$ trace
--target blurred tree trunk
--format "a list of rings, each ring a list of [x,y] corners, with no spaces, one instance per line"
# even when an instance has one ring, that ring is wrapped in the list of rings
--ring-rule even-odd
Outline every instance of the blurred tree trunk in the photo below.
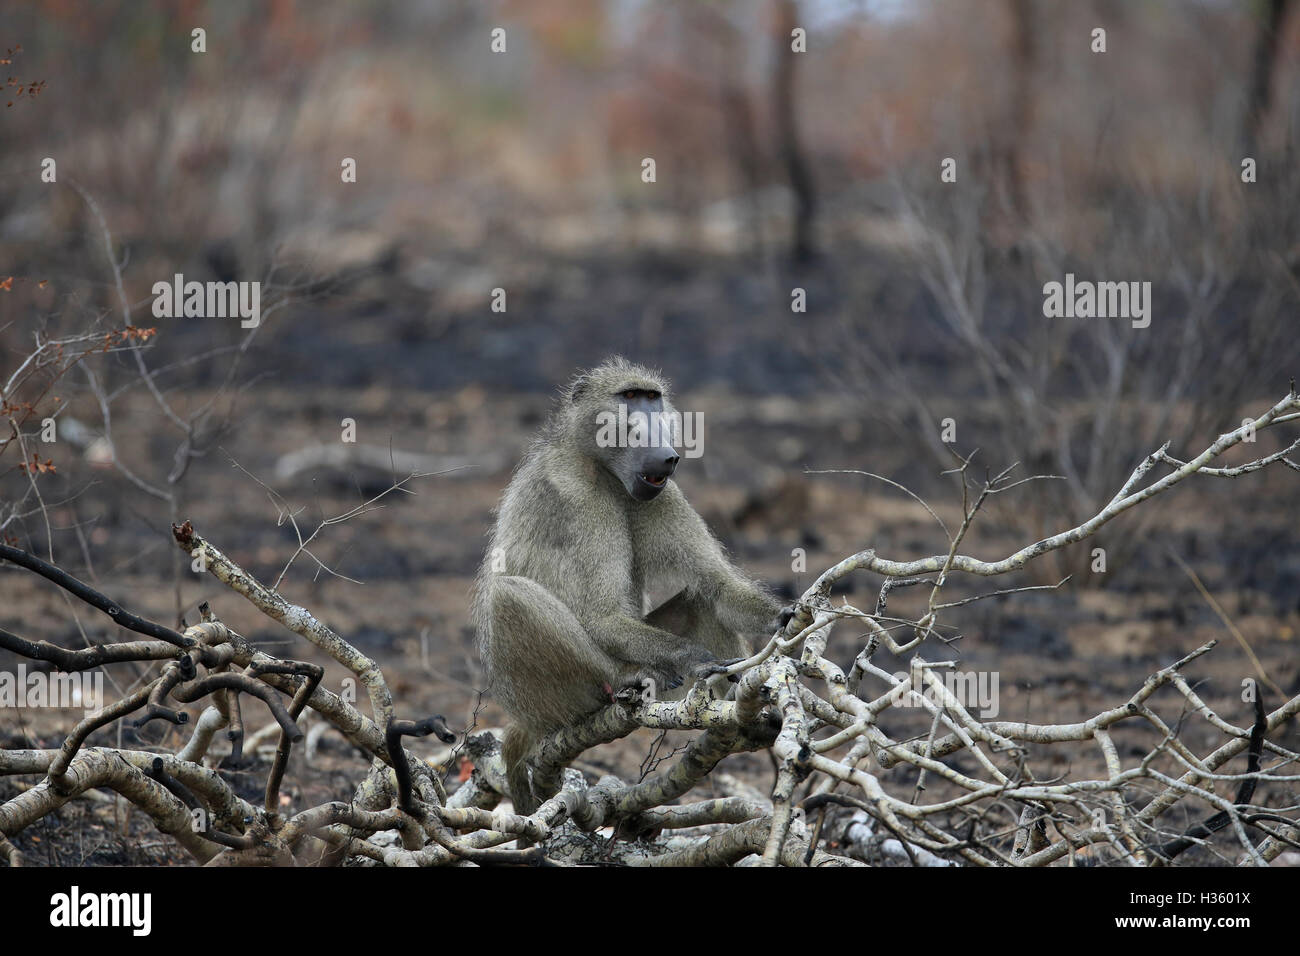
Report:
[[[760,262],[764,256],[762,194],[762,176],[759,144],[749,97],[742,87],[724,78],[720,98],[726,129],[726,137],[731,156],[748,209],[750,250]]]
[[[763,170],[763,156],[751,96],[745,85],[743,38],[739,35],[733,19],[710,8],[702,8],[711,14],[709,25],[715,36],[719,53],[718,104],[724,126],[723,135],[727,151],[737,182],[737,215],[742,204],[747,210],[747,232],[750,252],[761,263],[765,257],[764,229],[762,204]]]
[[[1025,145],[1032,122],[1037,51],[1033,0],[1009,0],[1013,34],[1011,55],[1012,87],[1006,127],[1003,131],[1004,141],[1001,145],[1010,202],[1014,215],[1023,221],[1028,215],[1026,185]]]
[[[774,53],[773,88],[774,116],[780,153],[795,199],[791,255],[795,262],[808,262],[816,255],[812,236],[816,205],[815,190],[809,166],[799,137],[794,104],[795,66],[798,55],[791,50],[791,33],[799,24],[796,0],[776,0],[776,21],[774,33]]]
[[[1243,141],[1245,149],[1248,153],[1255,149],[1261,125],[1272,101],[1273,89],[1272,79],[1276,62],[1281,28],[1292,0],[1266,0],[1266,10],[1259,22],[1252,67],[1252,77],[1243,121]]]

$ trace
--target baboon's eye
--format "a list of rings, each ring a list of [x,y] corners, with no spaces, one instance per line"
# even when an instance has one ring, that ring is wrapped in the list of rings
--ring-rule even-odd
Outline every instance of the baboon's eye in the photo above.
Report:
[[[660,397],[660,393],[657,391],[651,391],[647,393],[648,400],[652,401],[657,401]]]
[[[623,397],[629,401],[635,399],[636,395],[635,390],[628,389],[623,393]]]

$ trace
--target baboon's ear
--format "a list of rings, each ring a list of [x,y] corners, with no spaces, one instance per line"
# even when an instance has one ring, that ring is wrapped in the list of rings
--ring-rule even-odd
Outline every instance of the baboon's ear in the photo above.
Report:
[[[590,376],[586,373],[581,373],[568,385],[567,396],[567,400],[571,403],[577,402],[589,387],[591,383]]]

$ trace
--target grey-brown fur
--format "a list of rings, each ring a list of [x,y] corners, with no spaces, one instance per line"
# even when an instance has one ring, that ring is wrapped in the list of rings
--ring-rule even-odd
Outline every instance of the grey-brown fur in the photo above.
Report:
[[[490,690],[511,718],[503,748],[515,802],[522,813],[536,807],[522,759],[541,736],[609,703],[609,691],[653,678],[659,692],[709,660],[738,658],[748,653],[750,638],[773,631],[780,610],[777,601],[737,570],[673,481],[667,480],[652,500],[637,500],[633,494],[640,453],[628,448],[600,448],[595,440],[597,412],[616,411],[626,389],[661,395],[662,409],[671,411],[667,382],[652,370],[615,358],[578,377],[564,389],[556,409],[522,460],[505,492],[476,583],[472,613]],[[646,616],[646,594],[651,589],[675,596]]]

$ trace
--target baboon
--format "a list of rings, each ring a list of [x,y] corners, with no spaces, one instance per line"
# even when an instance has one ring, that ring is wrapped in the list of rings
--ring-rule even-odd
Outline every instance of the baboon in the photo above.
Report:
[[[523,759],[540,737],[604,706],[619,689],[652,680],[657,693],[708,673],[710,662],[733,661],[749,654],[749,637],[772,633],[792,613],[735,567],[671,478],[679,460],[670,429],[629,432],[627,440],[611,442],[609,425],[623,415],[628,426],[675,419],[667,382],[658,373],[616,357],[574,378],[515,472],[503,496],[475,587],[471,613],[490,689],[512,720],[505,733],[503,754],[517,811],[528,814],[538,806]],[[675,595],[647,615],[647,591]]]

